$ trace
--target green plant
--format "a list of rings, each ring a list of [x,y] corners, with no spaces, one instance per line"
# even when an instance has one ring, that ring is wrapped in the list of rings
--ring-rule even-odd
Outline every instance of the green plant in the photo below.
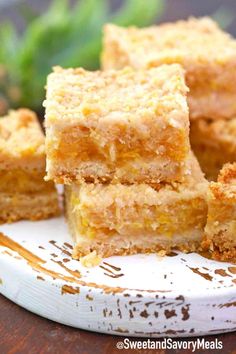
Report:
[[[78,0],[72,8],[68,0],[53,0],[47,12],[36,16],[31,13],[27,7],[24,12],[28,16],[26,30],[21,34],[17,33],[14,25],[8,22],[0,25],[0,111],[10,107],[26,106],[40,112],[45,93],[44,89],[46,78],[53,65],[60,65],[64,67],[72,67],[81,66],[88,69],[95,69],[99,67],[99,57],[101,49],[102,25],[107,22],[112,22],[124,26],[130,25],[145,26],[149,24],[163,12],[164,0],[124,0],[121,7],[116,12],[111,12],[109,0]]]

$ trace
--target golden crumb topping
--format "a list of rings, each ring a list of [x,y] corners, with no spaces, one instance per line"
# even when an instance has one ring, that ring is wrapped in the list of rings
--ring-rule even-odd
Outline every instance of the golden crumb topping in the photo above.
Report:
[[[20,109],[15,111],[10,111],[8,116],[0,118],[0,154],[8,155],[12,157],[38,156],[44,156],[45,151],[44,144],[45,138],[38,121],[35,113],[27,109]]]
[[[91,205],[102,205],[105,207],[111,206],[115,200],[117,205],[122,206],[122,205],[131,206],[135,203],[137,204],[154,205],[158,199],[159,205],[168,203],[170,197],[178,199],[180,194],[186,199],[190,199],[197,193],[207,191],[208,184],[203,175],[196,158],[191,153],[187,165],[187,173],[184,179],[181,183],[177,182],[169,183],[162,183],[149,185],[147,184],[133,184],[129,185],[121,184],[96,184],[90,183],[78,185],[73,185],[74,190],[80,191],[80,203],[88,206]],[[75,204],[78,202],[76,199]]]
[[[174,64],[172,65],[164,65],[160,67],[149,70],[136,71],[127,67],[119,71],[108,71],[104,72],[100,71],[92,72],[86,71],[81,68],[75,69],[63,69],[59,67],[54,68],[54,72],[49,75],[47,85],[47,97],[44,103],[46,110],[46,124],[60,120],[59,125],[64,121],[75,122],[81,121],[86,122],[88,128],[98,123],[100,120],[127,121],[131,124],[138,121],[141,123],[147,116],[155,119],[162,117],[160,124],[167,123],[177,127],[182,127],[186,125],[188,114],[186,99],[187,88],[184,81],[184,72],[180,65]]]
[[[236,162],[231,164],[229,163],[224,165],[224,166],[220,172],[219,176],[218,177],[218,182],[226,184],[232,184],[236,186]]]
[[[210,183],[210,196],[214,199],[225,201],[226,200],[231,203],[236,203],[236,163],[231,163],[233,164],[227,163],[229,164],[225,164],[220,173],[218,177],[218,181]]]
[[[169,58],[169,63],[176,62],[187,64],[191,70],[191,59],[200,63],[212,61],[220,64],[229,58],[236,55],[236,41],[228,34],[222,31],[214,21],[206,16],[202,18],[191,18],[173,23],[169,23],[140,29],[135,27],[125,28],[110,24],[106,25],[104,29],[104,46],[106,52],[103,53],[103,63],[105,67],[109,66],[109,51],[116,51],[119,55],[119,60],[124,62],[126,61],[131,62],[134,67],[144,67],[151,66],[157,61],[165,61]],[[124,54],[128,52],[128,57]]]

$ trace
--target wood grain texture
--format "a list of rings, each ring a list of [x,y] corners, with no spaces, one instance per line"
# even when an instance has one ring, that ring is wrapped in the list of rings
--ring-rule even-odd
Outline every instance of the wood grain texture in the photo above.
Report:
[[[104,354],[123,353],[168,354],[176,353],[181,354],[187,354],[192,352],[187,350],[181,350],[177,351],[173,350],[160,351],[148,350],[120,350],[116,349],[116,343],[122,339],[122,337],[118,337],[93,333],[64,326],[45,319],[35,315],[19,307],[2,296],[0,296],[0,354],[45,354],[49,353],[64,354],[70,353],[71,354]],[[213,340],[217,338],[223,342],[223,350],[216,351],[202,350],[194,352],[200,354],[211,353],[236,354],[236,332],[227,334],[215,336],[206,336],[207,340]],[[185,340],[196,340],[196,338],[189,338]]]

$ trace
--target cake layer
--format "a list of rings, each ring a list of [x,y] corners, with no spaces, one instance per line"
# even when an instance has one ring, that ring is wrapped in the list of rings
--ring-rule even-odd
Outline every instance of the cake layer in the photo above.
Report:
[[[211,119],[200,119],[191,123],[190,132],[190,138],[191,146],[198,160],[203,171],[208,179],[212,180],[216,180],[220,170],[226,162],[236,162],[236,118],[228,120],[219,120],[215,121]]]
[[[116,181],[117,183],[152,182],[180,180],[185,170],[185,164],[189,151],[189,123],[186,96],[187,89],[184,82],[184,76],[182,68],[174,64],[137,72],[129,67],[120,71],[94,72],[89,72],[82,69],[67,69],[55,68],[53,73],[49,75],[47,84],[46,117],[47,178],[59,183],[69,184],[75,181]]]
[[[0,170],[0,192],[11,193],[20,193],[49,192],[53,191],[56,193],[54,184],[50,181],[46,182],[44,181],[45,171],[40,171],[34,170],[32,171],[28,170],[28,171],[20,169],[11,169],[13,170],[7,169],[9,170]]]
[[[218,182],[211,182],[209,189],[208,198],[209,211],[208,212],[207,224],[205,230],[206,237],[203,243],[203,247],[211,250],[211,255],[214,259],[232,262],[236,262],[236,163],[232,164],[226,164],[223,168],[218,178]]]
[[[175,23],[170,23],[139,29],[134,27],[124,28],[113,25],[106,25],[104,29],[104,39],[102,59],[102,65],[105,70],[112,69],[119,69],[128,65],[134,67],[135,69],[155,67],[164,64],[179,63],[186,69],[186,82],[190,90],[188,101],[190,109],[190,118],[195,119],[200,117],[229,118],[236,116],[236,41],[228,34],[222,31],[215,22],[208,18],[201,18],[199,19],[191,18],[186,21],[179,21]]]
[[[196,161],[193,157],[190,162],[191,172],[182,183],[148,185],[144,184],[123,185],[119,184],[88,184],[84,183],[80,185],[73,184],[66,187],[66,210],[69,227],[75,242],[74,257],[78,258],[87,254],[92,251],[96,251],[100,255],[104,257],[119,254],[130,254],[140,252],[152,252],[163,249],[168,251],[172,248],[177,248],[186,251],[196,250],[202,239],[203,229],[206,222],[207,207],[205,199],[207,184]]]
[[[58,204],[57,191],[53,190],[49,192],[33,193],[25,194],[27,193],[14,193],[0,192],[0,223],[9,223],[24,219],[33,221],[38,220],[44,219],[60,215],[60,210]]]

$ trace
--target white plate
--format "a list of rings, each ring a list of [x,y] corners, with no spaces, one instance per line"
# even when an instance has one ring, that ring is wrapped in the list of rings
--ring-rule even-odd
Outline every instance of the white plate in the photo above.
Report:
[[[192,336],[218,333],[236,330],[236,267],[231,264],[212,261],[193,253],[189,254],[175,253],[167,257],[159,257],[155,254],[115,257],[104,259],[101,265],[93,268],[85,268],[77,261],[71,259],[71,241],[63,218],[56,218],[51,220],[36,222],[20,222],[9,225],[1,225],[0,230],[5,236],[0,235],[0,292],[19,305],[35,313],[52,320],[75,327],[100,332],[119,335],[160,337],[165,336]]]

